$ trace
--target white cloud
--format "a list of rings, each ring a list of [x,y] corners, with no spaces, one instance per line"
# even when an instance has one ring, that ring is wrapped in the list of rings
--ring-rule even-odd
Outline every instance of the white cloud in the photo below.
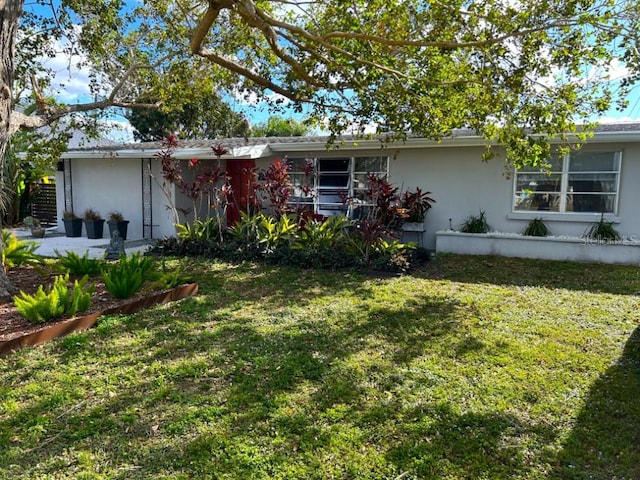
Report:
[[[52,58],[43,59],[42,63],[44,67],[50,69],[53,75],[49,93],[61,101],[67,103],[74,103],[91,99],[90,82],[89,74],[90,70],[88,66],[79,67],[78,65],[86,65],[86,59],[78,55],[67,55],[61,45],[56,45],[57,55]]]

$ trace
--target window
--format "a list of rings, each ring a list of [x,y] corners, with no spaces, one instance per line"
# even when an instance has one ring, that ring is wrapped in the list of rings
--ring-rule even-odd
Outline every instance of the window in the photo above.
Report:
[[[301,206],[308,205],[313,207],[314,212],[325,216],[343,213],[350,214],[356,209],[370,204],[366,196],[366,190],[368,186],[368,175],[371,173],[382,176],[388,175],[388,157],[379,157],[343,157],[337,158],[289,159],[291,167],[290,172],[290,177],[294,186],[294,193],[291,202]],[[351,204],[346,204],[346,199],[352,199]]]
[[[553,157],[549,162],[551,167],[548,173],[531,168],[526,168],[516,171],[515,178],[513,211],[543,211],[563,213],[608,213],[615,214],[617,210],[621,157],[621,152],[580,151],[564,156]]]

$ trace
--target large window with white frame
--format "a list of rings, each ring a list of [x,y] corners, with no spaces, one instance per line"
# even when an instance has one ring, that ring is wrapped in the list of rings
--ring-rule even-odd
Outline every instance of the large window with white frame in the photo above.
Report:
[[[563,213],[617,213],[621,162],[621,151],[578,151],[562,156],[556,156],[549,160],[550,167],[549,171],[542,171],[530,167],[517,170],[514,177],[514,191],[513,212],[535,211],[541,211]]]
[[[290,202],[303,207],[313,208],[314,213],[327,216],[337,214],[351,214],[354,210],[372,205],[365,192],[369,186],[368,175],[388,176],[388,156],[363,156],[359,157],[304,158],[290,158],[290,176],[294,189]]]

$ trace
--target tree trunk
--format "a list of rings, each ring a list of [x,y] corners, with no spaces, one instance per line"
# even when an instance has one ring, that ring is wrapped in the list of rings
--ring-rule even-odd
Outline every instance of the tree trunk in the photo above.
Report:
[[[12,92],[14,68],[14,40],[20,15],[23,7],[23,0],[0,0],[0,184],[4,183],[3,177],[5,152],[10,135],[10,123],[13,97]],[[16,292],[8,279],[3,264],[0,268],[0,298],[5,298]],[[4,247],[0,239],[0,250]]]

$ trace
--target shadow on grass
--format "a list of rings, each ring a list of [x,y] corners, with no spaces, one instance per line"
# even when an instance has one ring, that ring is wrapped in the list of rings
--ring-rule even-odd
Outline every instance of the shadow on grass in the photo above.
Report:
[[[555,473],[559,479],[582,479],[586,478],[601,479],[640,479],[640,327],[638,327],[628,339],[622,355],[594,384],[589,393],[584,406],[577,417],[576,424],[566,441],[558,459]]]
[[[465,306],[445,297],[424,295],[393,309],[368,305],[366,312],[354,307],[326,306],[329,318],[287,318],[289,305],[306,306],[312,298],[349,292],[355,298],[367,298],[372,292],[359,275],[348,272],[324,273],[240,266],[238,277],[228,275],[203,279],[202,296],[99,326],[85,337],[60,342],[50,351],[60,363],[86,368],[87,357],[99,365],[96,376],[114,375],[108,396],[103,377],[99,385],[86,387],[86,400],[75,390],[74,377],[55,383],[60,396],[44,398],[0,420],[0,442],[10,447],[12,435],[28,437],[30,431],[41,439],[36,448],[13,449],[0,460],[17,465],[12,473],[42,463],[49,465],[45,474],[75,476],[78,462],[71,457],[74,451],[104,452],[104,463],[113,467],[108,478],[274,478],[396,478],[409,471],[418,478],[508,478],[529,476],[531,460],[522,439],[533,438],[536,445],[554,444],[555,429],[530,423],[505,412],[461,412],[444,400],[424,400],[411,397],[412,382],[440,381],[436,372],[406,373],[412,361],[447,343],[459,355],[487,348],[479,339],[467,336],[459,321],[466,316]],[[557,463],[558,478],[586,478],[585,472],[615,471],[628,478],[638,478],[638,406],[628,399],[640,397],[638,382],[638,330],[635,330],[619,363],[609,370],[595,386]],[[480,283],[485,272],[473,274],[473,265],[486,260],[477,258],[450,274]],[[249,309],[254,303],[270,310],[263,323],[255,322]],[[123,343],[114,348],[107,339],[116,336],[122,340],[141,334],[129,351]],[[241,313],[229,321],[215,312],[226,309]],[[608,441],[620,435],[625,448],[610,449]],[[523,272],[514,275],[515,282],[532,280]],[[493,274],[494,283],[507,282],[507,277]],[[544,264],[532,279],[543,280]],[[592,457],[599,451],[602,464]],[[113,347],[114,360],[105,350]],[[514,271],[526,264],[514,263]],[[129,374],[133,380],[118,380]]]
[[[282,329],[278,317],[266,326],[236,318],[232,321],[219,320],[211,329],[211,319],[200,319],[202,313],[226,308],[243,310],[244,298],[238,292],[261,301],[279,315],[279,308],[291,304],[302,305],[313,296],[334,295],[347,289],[358,298],[367,298],[371,292],[359,276],[346,272],[332,275],[275,269],[224,281],[209,281],[202,296],[140,314],[109,319],[92,332],[67,338],[54,345],[49,353],[57,358],[53,369],[68,371],[64,380],[56,378],[48,395],[36,399],[0,420],[0,444],[10,447],[0,457],[0,466],[12,465],[10,473],[27,472],[41,464],[51,476],[62,471],[72,477],[82,472],[81,462],[74,458],[74,452],[104,452],[106,464],[118,466],[118,474],[109,478],[145,478],[186,473],[194,478],[214,478],[216,470],[240,478],[267,478],[281,466],[295,464],[295,449],[304,444],[313,452],[329,448],[331,436],[319,431],[313,409],[322,414],[339,403],[355,413],[365,406],[365,394],[353,381],[362,381],[375,370],[374,366],[360,372],[334,367],[350,356],[366,355],[376,342],[383,342],[396,362],[407,362],[425,352],[436,338],[456,332],[457,304],[446,299],[425,297],[397,309],[374,308],[360,313],[350,305],[333,313],[333,323],[319,319],[283,319]],[[284,397],[295,394],[304,384],[309,390],[305,411],[275,419]],[[251,448],[256,442],[271,450],[270,428],[278,429],[287,455],[267,454]],[[75,372],[78,365],[84,371],[89,357],[96,380]],[[306,458],[306,476],[323,465],[314,465],[315,458]],[[121,342],[137,338],[130,348],[109,343],[115,337]],[[30,436],[37,439],[32,448],[16,448],[22,443],[31,444]],[[215,425],[214,434],[207,426]]]
[[[618,265],[570,262],[489,256],[439,254],[435,263],[429,265],[421,272],[414,275],[418,277],[432,277],[464,283],[484,283],[500,285],[529,286],[557,289],[577,290],[598,293],[606,293],[632,295],[640,295],[640,282],[639,267],[634,265]]]

